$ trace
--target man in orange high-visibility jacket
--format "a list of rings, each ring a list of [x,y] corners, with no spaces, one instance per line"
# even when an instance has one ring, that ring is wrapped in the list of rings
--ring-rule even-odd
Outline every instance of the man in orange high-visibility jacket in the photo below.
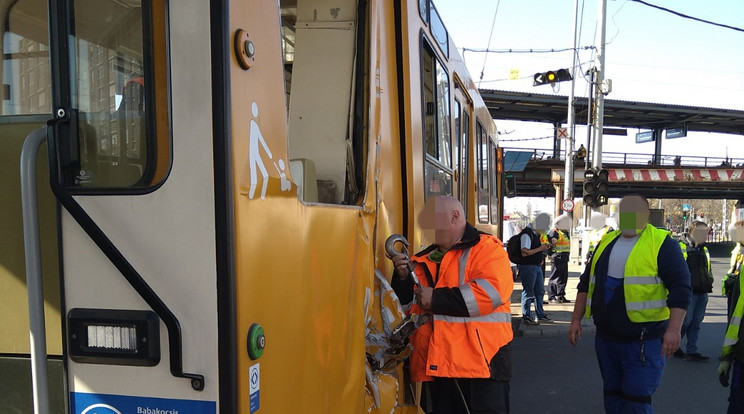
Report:
[[[425,413],[443,413],[500,414],[509,412],[509,384],[511,377],[511,352],[509,344],[513,337],[511,323],[510,300],[513,288],[513,280],[508,257],[500,240],[488,234],[480,232],[466,222],[462,206],[456,198],[442,196],[429,198],[418,220],[426,238],[435,242],[410,260],[405,254],[392,257],[396,275],[391,282],[402,303],[413,302],[409,312],[420,314],[428,312],[432,317],[431,322],[420,327],[411,337],[413,350],[410,361],[411,381],[424,383],[420,404]],[[409,262],[414,264],[414,270],[421,285],[414,290],[414,283],[409,274]]]

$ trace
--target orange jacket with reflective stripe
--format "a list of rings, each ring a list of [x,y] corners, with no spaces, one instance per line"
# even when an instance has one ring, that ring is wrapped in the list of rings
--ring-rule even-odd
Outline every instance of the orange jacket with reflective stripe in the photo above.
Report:
[[[511,321],[510,300],[513,288],[513,280],[508,257],[500,240],[488,234],[476,233],[472,227],[468,226],[469,233],[474,236],[472,240],[462,241],[444,254],[440,263],[436,263],[428,257],[431,247],[412,257],[416,273],[422,285],[435,287],[434,302],[437,297],[437,289],[456,289],[461,294],[465,304],[467,316],[455,316],[443,314],[433,314],[432,322],[422,326],[412,335],[411,342],[414,348],[411,358],[410,370],[412,382],[429,381],[434,377],[465,378],[487,378],[491,376],[490,361],[500,348],[510,342],[513,337]],[[409,311],[419,314],[427,312],[414,303]],[[435,301],[431,307],[437,308]]]

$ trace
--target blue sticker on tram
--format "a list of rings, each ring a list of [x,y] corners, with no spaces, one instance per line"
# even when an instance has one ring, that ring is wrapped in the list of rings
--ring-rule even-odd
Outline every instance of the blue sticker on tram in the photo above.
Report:
[[[70,393],[71,412],[75,414],[216,414],[216,402],[212,401],[187,400],[117,395],[81,393],[75,392]]]

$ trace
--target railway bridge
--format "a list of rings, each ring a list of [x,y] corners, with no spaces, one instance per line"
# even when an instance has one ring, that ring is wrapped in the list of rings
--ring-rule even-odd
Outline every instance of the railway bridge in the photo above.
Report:
[[[604,122],[606,134],[627,128],[652,130],[655,143],[654,154],[602,153],[603,168],[609,171],[609,197],[618,197],[633,191],[654,198],[727,199],[744,198],[744,159],[733,159],[726,157],[682,156],[662,153],[662,131],[671,129],[744,135],[744,111],[738,110],[627,101],[605,99],[604,104]],[[494,120],[514,120],[552,123],[556,129],[552,148],[530,150],[505,148],[505,171],[515,177],[517,196],[562,197],[562,187],[565,164],[557,129],[566,125],[568,96],[481,89],[481,94]],[[584,97],[578,97],[574,103],[576,124],[586,124],[591,101]],[[584,160],[575,160],[574,195],[581,196],[582,190]]]

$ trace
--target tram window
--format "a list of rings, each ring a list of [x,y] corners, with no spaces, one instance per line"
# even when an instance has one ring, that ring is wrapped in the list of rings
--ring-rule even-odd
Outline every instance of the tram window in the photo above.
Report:
[[[418,0],[419,8],[419,12],[422,19],[427,25],[429,21],[428,14],[428,6],[429,0]]]
[[[470,119],[467,112],[463,112],[462,117],[462,140],[460,186],[460,198],[467,216],[469,200],[469,173],[470,169],[469,164],[469,157],[468,157],[470,146]]]
[[[3,87],[0,91],[2,98],[0,106],[2,116],[17,115],[51,114],[51,84],[48,41],[48,27],[46,22],[47,0],[21,0],[16,2],[6,2],[2,8],[7,26],[2,32],[2,41],[0,45],[3,57],[2,66]]]
[[[489,178],[488,173],[489,169],[488,146],[488,138],[484,129],[480,121],[476,121],[477,159],[478,207],[478,219],[480,223],[488,223],[489,219]]]
[[[154,27],[164,30],[164,16],[142,7],[142,0],[117,1],[77,0],[73,3],[72,30],[72,56],[71,63],[72,105],[78,112],[78,124],[80,148],[80,171],[72,185],[80,187],[146,187],[156,184],[164,177],[169,161],[157,157],[169,158],[169,137],[167,129],[168,117],[156,116],[156,109],[167,111],[167,94],[161,92],[157,102],[154,90],[164,90],[165,80],[155,77],[153,66],[156,59],[165,59],[154,55],[165,55],[163,35],[154,33]],[[161,2],[153,2],[153,9],[165,10]],[[154,15],[160,16],[163,20],[153,19]]]
[[[433,3],[430,1],[430,12],[431,30],[432,34],[445,57],[449,59],[449,46],[448,33]]]
[[[458,183],[458,187],[461,186],[458,175],[461,173],[461,169],[459,153],[461,146],[461,136],[460,132],[461,124],[461,105],[459,101],[455,99],[454,104],[453,122],[454,126],[454,138],[452,147],[452,151],[453,169],[456,175]]]
[[[364,21],[358,21],[358,4],[365,4],[356,0],[339,0],[329,9],[325,0],[281,0],[281,41],[284,59],[285,89],[287,101],[290,163],[311,168],[302,170],[304,182],[316,187],[303,192],[303,200],[331,204],[358,204],[363,192],[365,165],[364,125],[365,89],[365,28]],[[318,196],[308,198],[312,193]]]
[[[497,155],[497,149],[493,142],[488,138],[489,148],[489,154],[490,188],[490,204],[491,222],[492,224],[499,223],[498,216],[498,204],[499,200],[498,193],[498,172],[495,166],[498,158]]]
[[[452,195],[452,174],[449,78],[447,73],[428,44],[424,41],[422,51],[422,81],[424,125],[425,169],[425,192],[427,196],[443,194]]]

